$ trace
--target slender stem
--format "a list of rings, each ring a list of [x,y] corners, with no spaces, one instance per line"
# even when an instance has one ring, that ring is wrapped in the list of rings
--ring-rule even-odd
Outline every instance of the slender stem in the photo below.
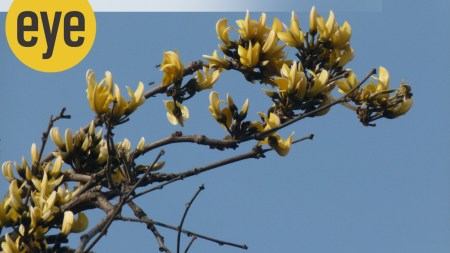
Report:
[[[166,186],[180,180],[203,173],[210,170],[230,164],[240,161],[252,158],[258,159],[263,158],[265,153],[274,150],[271,148],[263,149],[259,146],[255,146],[251,151],[243,154],[238,155],[201,167],[186,171],[182,173],[177,174],[173,174],[169,176],[165,179],[166,181],[160,184],[136,194],[129,199],[132,200],[144,195],[153,191],[162,189]],[[312,140],[314,135],[311,134],[307,136],[299,139],[300,140],[293,141],[293,143],[297,143],[306,140]]]
[[[186,248],[184,252],[187,253],[193,244],[194,242],[197,238],[196,236],[192,236],[192,238],[190,242]]]
[[[185,211],[183,215],[180,223],[178,227],[177,244],[177,253],[180,253],[180,248],[181,232],[185,219],[190,208],[192,204],[201,191],[205,189],[204,185],[202,184],[194,195],[191,199],[186,205]]]
[[[189,236],[193,236],[210,241],[214,242],[222,246],[222,245],[226,245],[235,247],[243,249],[248,249],[248,246],[244,244],[238,244],[221,240],[200,234],[184,229],[182,229],[181,232]],[[151,224],[169,229],[176,231],[178,231],[178,228],[164,223],[152,220],[148,221],[147,221],[140,219],[133,218],[127,217],[120,216],[116,217],[117,220],[133,222],[145,223],[146,224]]]

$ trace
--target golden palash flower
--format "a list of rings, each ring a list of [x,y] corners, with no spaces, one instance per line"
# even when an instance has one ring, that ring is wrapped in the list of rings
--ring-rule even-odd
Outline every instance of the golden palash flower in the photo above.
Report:
[[[126,87],[131,100],[127,102],[125,98],[121,94],[119,86],[113,82],[112,75],[108,70],[105,74],[105,78],[99,83],[97,83],[94,72],[92,70],[88,70],[86,75],[88,88],[87,89],[87,96],[91,109],[97,114],[112,113],[113,119],[119,120],[123,116],[129,115],[145,102],[144,91],[144,86],[142,82],[139,82],[138,87],[134,93],[129,87]],[[117,101],[112,112],[111,110],[113,101]]]
[[[203,57],[209,61],[209,64],[210,68],[213,67],[227,68],[230,64],[229,60],[228,62],[226,56],[223,56],[222,58],[218,56],[217,51],[218,50],[214,50],[212,56],[207,55],[203,55]]]
[[[183,78],[184,69],[184,65],[183,64],[179,58],[178,53],[177,51],[166,51],[163,55],[163,59],[162,63],[160,67],[160,70],[164,72],[164,73],[161,85],[164,87]]]
[[[210,73],[211,69],[207,67],[203,67],[203,75],[200,70],[196,72],[196,77],[197,81],[196,90],[200,91],[201,90],[208,89],[212,88],[214,84],[218,79],[220,74],[220,70],[214,70]]]
[[[232,118],[231,111],[228,106],[223,109],[220,108],[220,103],[227,103],[218,99],[218,93],[214,91],[212,91],[209,96],[210,102],[209,110],[216,121],[221,124],[224,128],[229,129],[232,123]]]
[[[293,139],[294,132],[292,132],[292,134],[285,140],[283,140],[281,136],[277,134],[274,134],[268,137],[267,137],[265,141],[263,141],[263,144],[267,144],[265,142],[276,151],[278,155],[283,156],[284,156],[288,155]]]
[[[349,71],[349,74],[347,78],[341,79],[338,82],[337,80],[338,92],[345,95],[358,85],[358,81],[356,76],[354,72],[353,71]],[[354,92],[351,96],[355,96],[357,93],[358,92]]]
[[[97,114],[102,114],[108,112],[110,105],[114,98],[112,95],[113,84],[111,72],[105,72],[105,78],[99,83],[97,83],[94,72],[92,70],[88,70],[86,76],[88,88],[87,86],[87,96],[91,109]]]
[[[292,11],[291,20],[291,21],[289,29],[284,25],[286,32],[279,32],[277,33],[278,37],[288,45],[292,47],[298,48],[303,45],[304,39],[304,35],[300,27],[297,15],[293,12]]]
[[[216,23],[216,32],[217,34],[219,39],[226,45],[230,44],[230,41],[228,31],[233,28],[232,27],[228,27],[227,24],[227,19],[225,18],[221,19]]]
[[[285,44],[278,46],[279,39],[278,38],[276,31],[272,30],[269,34],[261,49],[262,53],[263,62],[262,65],[267,65],[270,61],[275,62],[284,60],[286,57],[286,53],[282,50],[284,49],[286,45]]]
[[[247,10],[246,16],[244,20],[237,20],[236,23],[237,24],[239,28],[237,31],[240,35],[243,40],[245,41],[249,41],[253,39],[255,39],[260,42],[263,42],[265,35],[271,30],[265,25],[266,23],[266,14],[262,12],[259,22],[255,20],[251,20],[250,17],[250,12]]]
[[[294,132],[292,132],[292,134],[285,140],[283,140],[281,136],[276,133],[271,134],[258,144],[258,145],[262,145],[267,144],[271,147],[281,156],[285,156],[289,153],[293,138]],[[264,113],[259,113],[260,117],[266,122],[266,126],[264,127],[263,131],[267,131],[271,129],[277,128],[280,124],[280,120],[278,116],[274,113],[270,113],[268,118]]]
[[[322,16],[318,15],[317,18],[317,26],[319,33],[319,38],[324,41],[325,41],[329,40],[336,30],[337,29],[337,25],[335,25],[335,17],[333,11],[330,11],[329,16],[327,22]]]
[[[290,67],[286,64],[284,64],[281,70],[281,77],[275,78],[275,82],[278,86],[280,92],[290,94],[296,94],[296,97],[301,100],[305,97],[307,86],[307,82],[305,74],[302,66],[300,62],[298,64],[295,60]]]
[[[253,68],[259,63],[260,47],[260,46],[259,42],[256,42],[253,46],[251,40],[248,47],[249,48],[244,48],[243,46],[239,45],[238,52],[240,59],[241,64],[247,67],[248,68]]]
[[[175,103],[171,100],[167,101],[164,101],[165,106],[167,110],[167,118],[170,123],[174,125],[180,124],[178,125],[184,126],[184,121],[185,121],[190,118],[189,117],[189,111],[187,107],[177,102]]]

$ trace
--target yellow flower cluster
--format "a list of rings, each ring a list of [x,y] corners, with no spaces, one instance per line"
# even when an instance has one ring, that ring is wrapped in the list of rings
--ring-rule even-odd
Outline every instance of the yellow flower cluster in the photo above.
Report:
[[[127,89],[130,99],[127,103],[126,99],[121,94],[119,86],[113,82],[112,75],[108,70],[105,74],[105,78],[98,83],[92,70],[88,70],[86,76],[88,88],[87,89],[87,97],[92,111],[99,115],[106,114],[111,116],[114,122],[119,122],[124,117],[129,115],[145,102],[144,93],[144,86],[142,82],[139,83],[137,89],[133,92],[128,86]]]
[[[275,150],[279,156],[285,156],[289,153],[290,149],[293,139],[294,132],[284,141],[281,136],[274,132],[270,134],[262,141],[257,145],[262,145],[267,144]],[[280,126],[280,119],[275,113],[270,113],[268,118],[264,113],[259,113],[260,116],[264,121],[265,126],[259,122],[253,123],[260,129],[259,132],[261,133],[268,130],[276,128]]]
[[[219,94],[214,91],[210,93],[209,99],[210,101],[210,105],[208,108],[212,115],[215,120],[223,127],[229,132],[233,125],[233,123],[241,122],[242,120],[246,118],[248,110],[249,104],[248,98],[244,103],[239,113],[231,95],[227,94],[227,101],[219,100]],[[227,105],[221,110],[221,103]]]
[[[63,183],[64,174],[62,170],[63,160],[62,156],[57,156],[53,162],[37,163],[37,149],[34,143],[31,149],[32,169],[28,164],[24,158],[22,158],[22,165],[8,161],[2,164],[2,174],[9,182],[9,190],[0,204],[0,228],[7,226],[17,226],[19,233],[14,241],[13,241],[8,232],[5,236],[5,240],[1,245],[2,252],[12,253],[21,252],[42,252],[46,251],[47,245],[45,238],[46,233],[55,228],[60,228],[62,234],[67,236],[71,232],[75,233],[84,231],[88,227],[89,221],[85,214],[79,211],[77,220],[73,220],[73,212],[72,217],[64,215],[64,219],[62,220],[56,217],[62,217],[60,211],[60,207],[71,199],[78,192],[79,188],[69,189],[68,183]],[[13,164],[19,177],[16,177],[13,171]],[[24,238],[33,239],[25,244]]]
[[[381,66],[378,71],[378,77],[373,78],[370,82],[362,88],[353,92],[348,96],[357,104],[370,108],[377,115],[383,115],[384,117],[392,119],[403,115],[409,111],[413,104],[413,100],[409,85],[402,84],[399,89],[389,89],[390,77],[388,70]],[[347,94],[358,85],[358,81],[356,75],[351,71],[348,77],[337,82],[338,91],[343,94]],[[395,93],[392,96],[391,93]]]

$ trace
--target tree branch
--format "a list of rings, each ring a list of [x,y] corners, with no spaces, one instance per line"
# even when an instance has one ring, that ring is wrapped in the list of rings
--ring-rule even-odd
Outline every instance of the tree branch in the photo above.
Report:
[[[178,227],[177,244],[177,253],[180,253],[180,246],[181,232],[185,219],[190,208],[192,204],[201,191],[205,189],[204,185],[202,184],[194,195],[191,199],[186,205],[185,211],[183,215],[180,223]]]
[[[226,245],[235,247],[243,249],[248,249],[248,246],[244,244],[238,244],[221,240],[217,239],[207,236],[193,232],[188,230],[182,229],[181,232],[189,236],[193,236],[210,241],[214,242],[222,246],[222,245]],[[145,220],[127,217],[119,216],[115,218],[118,220],[133,222],[145,223],[146,224],[151,224],[169,229],[176,231],[178,231],[178,228],[164,223],[152,220],[147,221]]]
[[[230,164],[240,161],[252,158],[258,159],[263,158],[265,153],[274,150],[271,148],[263,149],[259,146],[255,146],[251,151],[240,155],[235,156],[201,167],[186,171],[182,173],[174,174],[163,175],[163,178],[160,177],[155,180],[155,178],[150,178],[148,183],[158,181],[163,183],[143,191],[133,196],[130,200],[132,200],[153,191],[163,189],[167,185],[183,179],[203,173],[210,170]],[[311,140],[315,135],[311,134],[292,142],[297,143],[306,140]]]

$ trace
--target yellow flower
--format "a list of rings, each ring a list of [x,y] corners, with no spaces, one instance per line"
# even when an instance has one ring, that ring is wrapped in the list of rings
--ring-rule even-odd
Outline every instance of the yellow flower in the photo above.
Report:
[[[15,179],[12,169],[12,165],[11,161],[7,161],[2,164],[2,173],[5,178],[10,182]]]
[[[307,96],[309,97],[313,97],[322,92],[326,86],[329,76],[328,71],[327,71],[324,69],[322,69],[321,74],[320,72],[317,76],[313,71],[308,70],[311,75],[314,76],[314,82],[312,86],[307,91]]]
[[[137,108],[145,102],[144,91],[144,84],[141,82],[139,82],[138,86],[135,92],[133,92],[130,88],[126,86],[130,100],[127,105],[125,110],[125,114],[129,114],[136,110]]]
[[[63,149],[65,146],[64,142],[63,142],[60,134],[59,131],[58,127],[53,127],[50,131],[50,136],[52,140],[59,149]]]
[[[142,136],[136,148],[136,150],[140,151],[141,152],[144,150],[145,140],[144,136],[143,138]]]
[[[110,113],[111,111],[110,106],[111,102],[116,101],[112,115],[115,120],[119,120],[122,116],[130,114],[146,101],[143,95],[144,85],[140,82],[135,92],[132,92],[129,87],[127,87],[128,93],[130,97],[130,101],[128,103],[121,94],[119,86],[113,82],[112,75],[108,70],[105,74],[105,78],[100,83],[96,83],[94,71],[88,69],[87,76],[88,85],[87,96],[92,110],[97,114]],[[51,136],[56,145],[60,148],[60,144],[58,137],[58,133],[54,132]]]
[[[275,81],[279,88],[280,92],[292,94],[296,94],[296,97],[300,100],[304,98],[306,91],[307,86],[307,82],[306,77],[301,64],[294,61],[290,67],[286,64],[284,64],[280,72],[282,77],[276,78]]]
[[[337,81],[338,91],[340,93],[345,95],[351,91],[352,89],[358,85],[358,81],[356,76],[354,72],[352,71],[350,71],[348,77],[342,80]],[[357,94],[357,92],[353,93],[356,94]]]
[[[310,34],[315,35],[317,32],[317,13],[315,7],[316,6],[313,6],[310,12],[310,30],[309,28]]]
[[[286,55],[283,51],[286,45],[284,44],[280,46],[278,46],[278,42],[279,40],[275,31],[273,30],[272,30],[264,43],[261,50],[263,55],[262,54],[263,60],[263,65],[267,65],[269,61],[278,61],[285,58],[287,56]]]
[[[324,41],[328,41],[336,30],[335,19],[334,13],[331,10],[327,21],[325,21],[323,17],[319,15],[318,17],[317,15],[317,26],[319,33],[319,38]]]
[[[334,48],[342,49],[350,40],[351,34],[352,34],[352,30],[350,25],[346,20],[341,28],[338,25],[336,31],[332,34],[331,39],[332,43]]]
[[[25,207],[24,203],[23,205],[21,194],[19,189],[17,180],[15,179],[13,180],[12,180],[9,186],[9,190],[10,206],[16,211],[20,213],[22,212]]]
[[[248,49],[245,48],[240,45],[239,44],[238,53],[240,57],[240,62],[245,66],[249,68],[253,68],[259,63],[260,45],[257,41],[253,47],[251,40],[248,47]]]
[[[184,66],[180,59],[179,60],[178,52],[169,51],[165,51],[163,57],[163,61],[161,65],[160,70],[164,72],[164,73],[161,85],[164,87],[172,83],[182,79],[184,72]]]
[[[90,68],[87,72],[86,76],[88,88],[87,89],[87,96],[91,109],[97,114],[102,114],[108,112],[111,102],[115,99],[112,95],[113,84],[111,72],[105,72],[105,78],[99,83],[97,83],[94,72]]]
[[[64,214],[63,222],[61,230],[61,233],[67,236],[70,232],[72,228],[74,221],[74,215],[72,211],[65,211]]]
[[[127,107],[127,103],[125,99],[121,94],[121,92],[119,87],[116,83],[114,86],[114,95],[116,103],[115,104],[112,111],[112,116],[114,120],[114,121],[118,121],[125,113],[126,107]]]
[[[10,238],[9,233],[6,233],[5,238],[5,242],[4,240],[1,244],[2,252],[7,253],[23,253],[27,252],[26,247],[25,248],[24,246],[22,250],[18,250],[23,247],[20,247],[20,243],[22,239],[21,236],[18,236],[16,240],[17,241],[13,241],[11,237]]]
[[[223,109],[220,108],[220,103],[224,101],[219,101],[218,97],[218,93],[214,91],[212,91],[209,96],[210,102],[209,110],[211,113],[214,119],[225,128],[229,129],[232,123],[232,118],[231,111],[228,106]]]
[[[237,20],[236,22],[240,29],[238,31],[244,41],[250,41],[250,40],[255,38],[258,42],[263,42],[265,35],[271,30],[265,25],[266,21],[266,14],[262,12],[259,22],[255,20],[251,20],[249,11],[247,10],[246,16],[244,20]]]
[[[387,90],[389,87],[390,77],[389,73],[386,68],[385,68],[381,66],[379,68],[378,75],[379,73],[378,78],[374,78],[378,80],[377,91],[377,92]]]
[[[210,72],[210,68],[206,67],[203,67],[204,76],[199,69],[196,74],[196,77],[197,81],[196,90],[200,91],[201,90],[208,89],[212,88],[213,84],[218,80],[220,74],[220,70],[213,70],[211,74]]]
[[[216,32],[218,36],[219,39],[226,45],[230,44],[229,36],[228,31],[233,27],[227,27],[227,19],[225,18],[221,19],[216,23]]]
[[[174,125],[180,124],[182,126],[184,125],[184,121],[188,119],[189,117],[189,112],[188,108],[181,104],[177,102],[176,101],[176,106],[174,102],[175,101],[164,101],[165,106],[168,112],[167,113],[167,118],[170,123]]]
[[[340,50],[338,51],[341,51],[338,60],[338,65],[339,67],[343,67],[344,66],[354,58],[354,51],[348,43],[347,45],[345,45],[342,51]]]
[[[278,155],[282,156],[286,156],[289,153],[290,149],[293,139],[294,132],[292,132],[292,134],[285,140],[283,140],[281,136],[277,134],[274,134],[268,137],[263,141],[258,144],[260,145],[267,144],[271,147],[276,151]]]
[[[280,40],[284,41],[286,44],[292,47],[298,48],[302,46],[304,41],[304,35],[302,31],[301,30],[297,16],[294,11],[293,13],[292,11],[291,21],[289,29],[289,31],[285,25],[285,28],[286,32],[278,32],[277,34]]]
[[[281,123],[280,119],[276,114],[272,113],[269,114],[269,117],[267,117],[264,113],[260,112],[259,115],[264,121],[266,124],[264,128],[261,130],[266,131],[267,131],[274,128],[277,128]]]
[[[217,53],[217,49],[216,51],[215,49],[212,56],[204,55],[202,56],[209,61],[209,66],[212,67],[218,66],[219,67],[223,68],[227,68],[230,64],[227,60],[225,56],[222,58],[219,57]]]
[[[276,33],[281,32],[283,29],[283,24],[279,19],[275,17],[273,21],[273,23],[271,29],[273,31]]]
[[[88,227],[89,223],[89,221],[87,217],[83,212],[79,212],[78,214],[78,218],[75,220],[73,222],[70,232],[77,233],[79,233],[83,231]]]
[[[37,147],[35,143],[33,143],[31,149],[31,158],[32,164],[33,166],[37,166],[38,158],[39,154],[38,153]]]
[[[391,119],[392,119],[396,118],[405,114],[409,111],[413,104],[413,99],[411,98],[405,98],[404,101],[392,108],[389,108],[384,114],[385,117]]]

